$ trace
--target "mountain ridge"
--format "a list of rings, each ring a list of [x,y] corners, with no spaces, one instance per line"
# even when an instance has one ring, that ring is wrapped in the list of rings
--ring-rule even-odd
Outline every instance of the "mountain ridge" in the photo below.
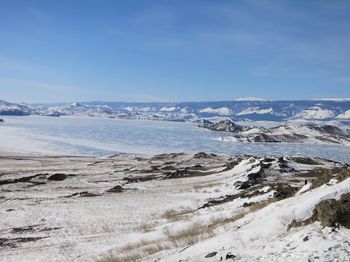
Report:
[[[25,104],[9,103],[0,99],[0,115],[35,115],[58,116],[70,115],[87,116],[96,116],[129,119],[152,119],[157,120],[196,121],[218,117],[225,117],[235,121],[243,120],[268,121],[277,121],[297,119],[314,120],[345,120],[350,119],[350,100],[281,100],[271,101],[265,100],[247,101],[247,100],[195,102],[107,102],[101,101],[85,102],[38,104]]]

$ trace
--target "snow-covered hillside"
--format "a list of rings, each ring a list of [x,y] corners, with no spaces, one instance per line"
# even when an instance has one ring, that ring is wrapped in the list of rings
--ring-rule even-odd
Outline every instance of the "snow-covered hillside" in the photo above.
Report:
[[[339,119],[350,119],[350,109],[342,113],[335,118]]]
[[[52,157],[23,155],[0,155],[0,187],[1,191],[0,230],[0,261],[109,261],[305,261],[349,261],[350,247],[349,237],[350,233],[350,170],[348,165],[319,159],[299,156],[272,157],[256,157],[252,156],[232,157],[201,153],[189,155],[179,153],[150,156],[137,156],[121,154],[106,158],[56,156]]]
[[[17,115],[22,116],[31,114],[33,110],[29,107],[25,105],[18,104],[6,102],[7,101],[0,100],[0,115]]]
[[[315,106],[304,110],[296,115],[295,118],[308,119],[315,119],[319,120],[326,119],[330,119],[334,117],[334,113],[332,110],[326,109],[322,109],[322,108],[318,106]]]
[[[345,128],[340,128],[334,125],[309,123],[287,123],[269,128],[261,127],[238,125],[229,120],[225,120],[214,123],[209,120],[198,126],[215,131],[224,131],[230,133],[222,137],[222,140],[238,142],[266,142],[303,143],[322,144],[324,143],[350,145],[350,131]]]
[[[74,103],[57,106],[53,106],[38,108],[37,109],[36,113],[40,115],[51,116],[63,116],[67,115],[80,116],[101,116],[99,117],[107,116],[111,115],[113,112],[110,107],[109,107],[105,105],[100,105],[93,107],[87,106],[77,102]]]

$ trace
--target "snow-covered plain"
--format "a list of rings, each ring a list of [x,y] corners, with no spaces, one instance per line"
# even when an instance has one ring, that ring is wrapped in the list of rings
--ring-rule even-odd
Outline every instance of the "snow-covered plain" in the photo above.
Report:
[[[100,156],[123,152],[127,153],[146,154],[152,155],[162,153],[178,152],[195,153],[200,151],[231,155],[240,155],[245,154],[262,156],[271,154],[282,155],[288,154],[292,155],[297,154],[320,157],[350,163],[350,147],[338,145],[307,145],[301,144],[247,143],[235,143],[219,140],[223,135],[217,132],[213,132],[202,128],[198,128],[196,124],[177,122],[108,119],[94,118],[88,118],[29,116],[25,117],[6,116],[3,123],[0,123],[0,151],[13,152],[24,152],[53,154]],[[249,121],[249,125],[254,123]]]

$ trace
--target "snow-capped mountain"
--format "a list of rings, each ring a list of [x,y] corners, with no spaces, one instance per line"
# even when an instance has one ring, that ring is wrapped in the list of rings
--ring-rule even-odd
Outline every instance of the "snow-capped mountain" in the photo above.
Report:
[[[20,116],[29,115],[32,113],[32,109],[29,107],[25,105],[13,103],[5,102],[7,101],[0,100],[0,115],[18,115]]]
[[[128,117],[137,118],[188,121],[198,121],[199,119],[228,118],[235,121],[244,120],[266,120],[277,121],[294,119],[317,120],[329,120],[334,119],[343,120],[350,119],[350,113],[345,112],[350,109],[350,100],[317,100],[295,101],[268,101],[256,100],[252,101],[242,100],[234,101],[200,102],[159,103],[134,103],[112,102],[88,102],[82,104],[94,107],[101,105],[106,105],[110,107],[114,113],[120,113],[127,109]]]
[[[210,121],[206,120],[204,120],[202,124],[199,125],[199,127],[207,128],[208,129],[214,131],[222,131],[227,132],[238,133],[251,130],[255,128],[254,127],[241,125],[236,124],[229,120],[225,120],[214,123]]]
[[[290,101],[236,100],[234,101],[194,102],[180,102],[176,103],[156,102],[141,103],[131,102],[79,102],[64,104],[44,104],[27,106],[0,101],[0,114],[12,114],[25,115],[32,114],[54,116],[71,115],[86,116],[111,117],[129,119],[149,119],[179,121],[190,121],[195,122],[204,119],[227,118],[234,121],[245,120],[253,120],[276,121],[295,119],[316,120],[350,120],[350,100],[318,100]]]
[[[102,105],[92,106],[84,105],[80,103],[76,102],[74,103],[67,104],[56,106],[44,107],[39,109],[35,112],[41,115],[52,116],[74,115],[77,116],[107,116],[113,114],[113,112],[110,107]]]

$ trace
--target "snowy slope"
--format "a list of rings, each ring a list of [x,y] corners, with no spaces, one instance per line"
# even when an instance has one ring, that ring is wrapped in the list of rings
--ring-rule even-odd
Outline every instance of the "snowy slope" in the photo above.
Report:
[[[210,121],[206,121],[199,126],[215,131],[223,131],[232,133],[224,136],[220,139],[227,141],[242,142],[270,142],[301,143],[324,144],[324,143],[350,145],[350,131],[340,125],[343,128],[337,127],[334,122],[333,125],[327,124],[305,123],[292,122],[281,125],[269,127],[257,127],[241,125],[237,125],[229,120],[225,120],[214,123]]]
[[[272,114],[273,112],[272,108],[265,109],[261,109],[258,107],[254,108],[249,108],[240,112],[236,114],[237,116],[253,114]]]
[[[232,114],[232,111],[228,108],[227,107],[215,108],[216,109],[209,107],[199,110],[199,113],[207,113],[216,114],[222,116],[228,116]]]
[[[315,158],[306,158],[301,156],[271,157],[244,156],[240,157],[219,156],[202,152],[194,155],[176,154],[165,154],[153,156],[137,156],[121,154],[106,158],[57,156],[53,157],[22,155],[0,155],[0,187],[2,194],[0,216],[1,247],[0,256],[2,261],[193,261],[220,261],[232,256],[237,261],[315,261],[347,261],[350,250],[349,236],[350,230],[341,225],[338,229],[323,228],[317,220],[289,230],[288,226],[295,219],[307,219],[312,215],[315,205],[326,199],[339,199],[341,195],[350,191],[350,171],[347,165]],[[315,187],[304,186],[305,179]],[[328,173],[328,180],[323,177]]]
[[[322,108],[318,106],[315,106],[304,110],[296,115],[295,118],[308,119],[318,119],[316,120],[328,119],[333,118],[335,114],[334,113],[332,110],[326,109],[322,109]]]
[[[342,113],[335,118],[339,119],[350,119],[350,110],[348,110]]]

